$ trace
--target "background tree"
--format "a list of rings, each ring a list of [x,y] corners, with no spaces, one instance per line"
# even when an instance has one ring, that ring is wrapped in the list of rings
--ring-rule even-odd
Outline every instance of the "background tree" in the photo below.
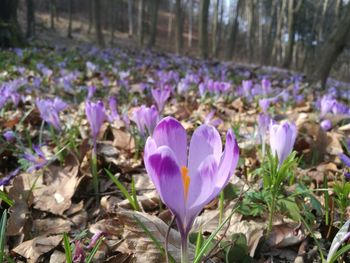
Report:
[[[160,0],[148,0],[150,1],[151,9],[151,28],[149,40],[147,46],[150,48],[154,46],[156,41],[157,30],[158,16],[158,12]]]
[[[35,35],[35,10],[34,1],[32,0],[26,0],[27,14],[27,23],[26,34],[26,38],[29,38]]]
[[[105,45],[104,39],[102,31],[101,20],[101,1],[99,0],[94,0],[93,5],[94,13],[94,17],[96,36],[97,43],[100,47],[104,47]]]
[[[132,0],[128,0],[128,23],[129,29],[128,34],[129,32],[129,36],[130,38],[133,34],[133,2]]]
[[[137,0],[139,1],[138,6],[138,41],[140,46],[144,45],[143,44],[144,32],[143,20],[144,14],[144,0]]]
[[[176,53],[179,54],[182,52],[183,46],[183,22],[182,9],[181,0],[176,0],[175,9],[176,17],[175,15],[176,23],[176,33],[175,31],[176,39]]]
[[[67,34],[68,38],[72,38],[72,22],[73,24],[72,20],[73,4],[73,0],[69,0],[68,5],[69,23],[68,21],[68,32]]]
[[[22,34],[17,19],[17,14],[18,0],[1,0],[0,3],[0,47],[4,48],[18,46],[23,44]]]
[[[201,57],[205,59],[208,58],[208,20],[209,10],[210,0],[204,0],[200,1],[200,9],[199,28],[199,41],[200,53]]]
[[[335,61],[345,48],[350,36],[350,3],[348,3],[345,9],[342,17],[337,24],[333,32],[327,40],[322,46],[319,51],[317,56],[314,59],[318,61],[314,63],[316,66],[312,78],[319,86],[324,87],[325,85],[331,69]]]

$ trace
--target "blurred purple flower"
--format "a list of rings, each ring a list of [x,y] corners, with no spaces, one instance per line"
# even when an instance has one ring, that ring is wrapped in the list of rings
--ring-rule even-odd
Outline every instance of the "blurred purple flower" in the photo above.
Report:
[[[8,175],[0,179],[0,187],[3,186],[4,186],[8,185],[13,178],[19,173],[20,169],[21,168],[18,168],[16,169],[8,174]]]
[[[112,95],[109,99],[109,103],[110,113],[108,116],[109,123],[110,122],[116,121],[120,120],[120,118],[119,114],[117,110],[117,102],[115,97],[113,96]]]
[[[75,243],[75,247],[73,257],[73,262],[76,263],[81,263],[85,262],[85,256],[84,251],[81,245],[81,241],[80,240],[76,240]]]
[[[269,130],[270,136],[270,145],[272,154],[278,157],[279,164],[281,165],[291,152],[292,152],[293,148],[296,139],[297,133],[296,125],[288,122],[285,122],[281,124],[275,124],[271,123],[270,126]]]
[[[263,112],[263,113],[267,113],[267,111],[270,106],[271,100],[269,99],[260,99],[259,101],[259,105]]]
[[[215,112],[216,114],[216,109],[215,111],[214,109],[210,111],[209,114],[207,114],[204,120],[204,124],[211,125],[215,127],[219,126],[219,125],[224,122],[219,118],[214,118]]]
[[[154,184],[162,200],[167,206],[175,217],[177,225],[181,235],[182,241],[186,248],[188,234],[191,228],[195,218],[201,211],[207,203],[214,199],[227,184],[233,173],[237,165],[239,157],[239,149],[232,130],[227,131],[225,150],[222,152],[222,143],[220,135],[214,127],[205,124],[198,127],[194,132],[191,139],[189,147],[189,153],[187,157],[187,135],[183,126],[175,119],[171,117],[166,117],[159,122],[154,131],[153,136],[148,138],[146,142],[144,154],[144,161],[147,172]]]
[[[86,101],[85,105],[85,109],[86,115],[90,125],[91,129],[92,138],[93,142],[94,150],[96,150],[96,143],[98,135],[103,123],[107,120],[107,117],[104,105],[102,101],[99,101],[95,103],[90,101]]]
[[[16,137],[14,132],[11,130],[7,130],[9,131],[5,131],[3,134],[3,135],[7,142],[11,142],[15,141]]]
[[[60,130],[61,126],[59,118],[59,112],[64,110],[68,105],[59,98],[55,98],[54,100],[46,99],[41,99],[37,98],[36,101],[36,105],[40,113],[41,118],[48,123],[52,125],[55,129]]]
[[[141,107],[137,109],[133,112],[131,120],[134,121],[141,135],[141,136],[145,136],[146,134],[151,135],[153,134],[153,131],[159,120],[159,114],[155,106],[153,105],[149,108],[144,105],[141,106]]]
[[[326,114],[330,112],[336,101],[336,100],[331,97],[327,95],[324,95],[321,100],[320,103],[320,117],[323,118]]]
[[[42,151],[39,146],[33,145],[34,154],[29,152],[25,152],[27,153],[23,154],[23,158],[32,164],[27,170],[27,172],[31,172],[34,170],[38,170],[42,168],[48,164],[48,160],[46,159],[45,155]]]
[[[91,100],[94,95],[96,91],[96,86],[92,85],[90,85],[89,87],[88,85],[88,90],[87,99],[90,100]]]
[[[350,157],[349,157],[343,153],[342,153],[338,155],[340,156],[339,157],[342,162],[348,167],[350,168]]]
[[[323,120],[320,124],[321,128],[325,131],[329,131],[332,127],[332,122],[330,120],[326,119],[327,120]]]
[[[87,249],[92,249],[95,245],[98,240],[103,236],[106,236],[106,233],[102,231],[97,231],[92,237],[90,242],[87,247]]]
[[[155,101],[157,105],[158,111],[161,112],[163,111],[165,103],[168,99],[170,96],[171,91],[170,88],[157,89],[153,88],[151,91],[153,98]]]
[[[252,87],[253,89],[253,84],[252,80],[243,80],[242,82],[242,86],[243,94],[246,98],[250,98],[251,97]]]

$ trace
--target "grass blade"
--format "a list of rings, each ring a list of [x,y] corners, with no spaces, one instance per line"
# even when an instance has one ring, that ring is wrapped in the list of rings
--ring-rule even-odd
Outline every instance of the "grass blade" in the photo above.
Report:
[[[64,245],[66,260],[67,263],[71,263],[73,262],[72,257],[72,252],[70,243],[68,235],[65,232],[63,236]]]
[[[6,236],[6,232],[7,218],[7,211],[6,208],[3,212],[0,223],[0,263],[2,263],[4,259],[4,252]]]
[[[96,243],[92,250],[88,256],[85,262],[88,263],[90,263],[93,259],[93,258],[101,244],[103,240],[103,237],[101,237]]]

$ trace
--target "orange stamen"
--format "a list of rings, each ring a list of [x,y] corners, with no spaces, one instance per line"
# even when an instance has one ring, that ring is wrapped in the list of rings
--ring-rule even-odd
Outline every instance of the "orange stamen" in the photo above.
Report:
[[[190,183],[190,176],[188,174],[188,168],[186,166],[182,166],[181,168],[181,172],[182,178],[184,189],[185,200],[187,200],[189,187]]]

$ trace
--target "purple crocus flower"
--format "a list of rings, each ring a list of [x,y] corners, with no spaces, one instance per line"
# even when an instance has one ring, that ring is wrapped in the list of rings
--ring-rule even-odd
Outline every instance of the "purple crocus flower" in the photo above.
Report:
[[[215,127],[219,126],[219,125],[224,122],[219,118],[214,118],[216,111],[215,109],[211,110],[209,114],[205,117],[204,122],[206,124],[211,125]]]
[[[3,135],[7,142],[13,142],[16,138],[15,133],[12,131],[11,130],[4,132]]]
[[[108,116],[109,123],[110,122],[116,121],[121,119],[120,118],[119,114],[117,110],[117,102],[115,97],[113,96],[112,95],[109,99],[109,103],[110,113]]]
[[[340,156],[339,157],[342,162],[348,167],[350,168],[350,157],[349,157],[343,153],[342,153],[338,155]]]
[[[148,135],[152,135],[153,131],[159,120],[159,114],[155,106],[153,105],[149,108],[144,105],[141,106],[141,107],[137,109],[133,112],[131,120],[135,122],[138,129],[141,135],[141,136],[145,136],[147,131]]]
[[[46,99],[41,99],[37,98],[36,101],[36,105],[40,113],[41,118],[48,123],[52,125],[55,129],[60,130],[61,126],[59,118],[59,112],[64,110],[67,106],[68,105],[59,98],[55,98],[54,100]]]
[[[99,101],[96,103],[90,101],[86,101],[85,105],[85,109],[86,115],[90,125],[93,139],[94,150],[96,150],[96,143],[98,135],[102,125],[107,118],[107,117],[104,105],[102,101]]]
[[[21,168],[18,168],[16,169],[8,174],[8,175],[0,179],[0,186],[4,186],[8,185],[13,178],[19,173],[20,169]]]
[[[225,149],[223,152],[221,138],[217,130],[212,126],[203,124],[193,132],[188,151],[187,146],[187,136],[184,127],[175,119],[171,117],[166,117],[159,122],[154,131],[153,136],[148,138],[146,142],[144,156],[144,161],[147,172],[154,184],[162,200],[171,211],[176,218],[177,225],[181,235],[182,241],[182,251],[183,255],[187,256],[187,238],[195,218],[207,203],[214,199],[227,184],[235,169],[239,158],[239,149],[233,133],[231,129],[227,132]]]
[[[292,151],[296,139],[297,131],[295,124],[289,123],[290,122],[285,122],[281,124],[275,124],[271,122],[269,130],[270,136],[270,145],[272,153],[272,154],[277,155],[280,166]]]
[[[251,91],[253,87],[253,83],[252,80],[243,80],[242,82],[242,86],[243,94],[246,98],[250,98],[251,96]]]
[[[271,83],[267,78],[263,78],[261,82],[261,84],[262,90],[264,95],[266,95],[270,92],[271,88]]]
[[[266,113],[267,113],[267,111],[269,107],[271,102],[270,99],[260,99],[259,101],[259,105],[263,112]]]
[[[91,85],[89,86],[88,87],[88,91],[87,98],[88,100],[92,99],[92,98],[94,95],[96,91],[96,86],[92,85]]]
[[[258,128],[261,141],[262,145],[262,155],[265,156],[265,147],[266,137],[271,121],[271,117],[267,114],[260,113],[258,117]]]
[[[101,231],[97,231],[92,237],[90,242],[87,247],[87,249],[92,249],[95,245],[98,240],[102,237],[108,235],[105,232]]]
[[[327,120],[323,120],[320,124],[321,128],[325,131],[329,131],[332,127],[332,123],[331,121],[326,119]]]
[[[153,98],[155,101],[157,105],[158,111],[161,112],[162,112],[166,101],[167,101],[170,96],[171,91],[170,88],[165,88],[161,89],[152,89],[151,91]]]
[[[33,149],[35,153],[26,152],[23,156],[23,158],[32,164],[27,170],[27,172],[31,172],[34,170],[38,170],[42,168],[47,165],[48,161],[45,156],[45,155],[39,146],[34,145],[33,148]]]
[[[320,117],[323,118],[326,114],[330,112],[336,101],[336,100],[329,96],[326,95],[322,97],[320,104],[321,111],[320,113]]]

